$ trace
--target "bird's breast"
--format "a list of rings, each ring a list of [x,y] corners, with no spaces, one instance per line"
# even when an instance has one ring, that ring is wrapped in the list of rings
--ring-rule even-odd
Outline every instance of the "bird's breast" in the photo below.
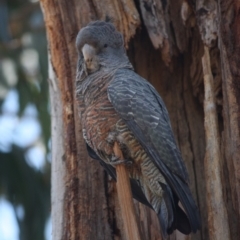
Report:
[[[102,152],[106,155],[112,155],[112,147],[110,141],[108,141],[108,137],[109,133],[113,132],[116,123],[119,119],[112,105],[108,99],[107,92],[108,85],[109,83],[109,79],[103,77],[99,77],[90,81],[84,87],[82,93],[82,98],[80,99],[82,124],[84,131],[84,138],[97,153]]]
[[[114,142],[117,141],[119,144],[123,153],[125,160],[129,160],[133,163],[129,168],[129,173],[131,177],[138,179],[145,167],[146,163],[150,161],[146,153],[132,132],[128,128],[123,119],[121,119],[108,98],[107,89],[109,82],[102,82],[99,80],[88,85],[83,95],[81,117],[84,136],[85,140],[101,159],[110,164],[115,157],[113,149]]]

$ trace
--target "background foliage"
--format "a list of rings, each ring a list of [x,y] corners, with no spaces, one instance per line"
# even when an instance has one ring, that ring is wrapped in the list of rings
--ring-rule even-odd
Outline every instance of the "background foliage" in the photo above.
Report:
[[[40,240],[44,239],[44,231],[47,220],[50,214],[50,124],[48,91],[47,72],[47,45],[43,19],[39,3],[35,1],[17,0],[0,1],[0,127],[2,127],[0,133],[0,196],[11,202],[14,208],[20,229],[20,239],[29,240]],[[24,124],[25,130],[18,130],[28,118],[36,123],[34,124],[41,127],[38,136],[28,141],[23,140],[30,137],[32,125]],[[7,98],[14,93],[18,99],[18,105],[15,111],[11,112],[5,107]],[[14,120],[14,126],[8,131],[3,125],[8,118]],[[43,158],[43,162],[39,166],[35,164],[38,160]],[[23,210],[23,215],[19,216],[18,211],[19,207]],[[23,134],[16,134],[20,131]]]

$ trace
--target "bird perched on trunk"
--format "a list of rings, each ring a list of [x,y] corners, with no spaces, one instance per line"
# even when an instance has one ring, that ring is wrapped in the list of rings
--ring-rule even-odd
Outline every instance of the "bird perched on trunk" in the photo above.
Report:
[[[116,157],[112,146],[117,142],[123,154],[129,175],[133,197],[154,210],[158,216],[163,236],[170,234],[176,229],[187,235],[200,229],[199,214],[188,185],[188,175],[179,150],[176,144],[165,105],[158,93],[151,84],[134,72],[133,68],[125,52],[122,34],[117,31],[112,23],[100,21],[90,23],[77,34],[76,44],[79,57],[77,68],[76,91],[82,123],[83,136],[87,144],[87,148],[90,156],[98,160],[112,177],[116,179],[115,165],[124,162]],[[178,206],[180,201],[185,211]]]

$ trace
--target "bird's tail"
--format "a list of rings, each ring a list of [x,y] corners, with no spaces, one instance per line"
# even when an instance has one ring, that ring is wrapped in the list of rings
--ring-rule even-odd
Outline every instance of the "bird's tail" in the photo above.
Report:
[[[162,184],[161,185],[164,192],[163,197],[161,201],[161,206],[158,213],[157,212],[158,216],[161,227],[163,238],[167,237],[167,234],[171,234],[174,230],[178,230],[182,233],[186,235],[190,234],[192,232],[196,232],[200,227],[200,219],[197,208],[194,201],[189,188],[186,183],[181,182],[179,185],[180,189],[178,190],[185,196],[178,196],[171,190],[169,186]],[[183,207],[185,211],[183,211],[179,205],[178,205],[180,198]],[[177,181],[181,181],[179,178]]]

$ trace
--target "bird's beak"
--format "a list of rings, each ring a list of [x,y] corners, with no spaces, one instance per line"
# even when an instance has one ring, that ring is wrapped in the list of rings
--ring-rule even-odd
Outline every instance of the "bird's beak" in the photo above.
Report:
[[[82,49],[83,59],[84,57],[84,63],[89,73],[92,73],[98,70],[100,66],[99,63],[97,55],[97,49],[92,46],[88,44],[85,44]]]
[[[87,63],[91,62],[94,57],[96,54],[96,49],[90,45],[89,44],[85,44],[82,49],[82,51],[85,63]]]

